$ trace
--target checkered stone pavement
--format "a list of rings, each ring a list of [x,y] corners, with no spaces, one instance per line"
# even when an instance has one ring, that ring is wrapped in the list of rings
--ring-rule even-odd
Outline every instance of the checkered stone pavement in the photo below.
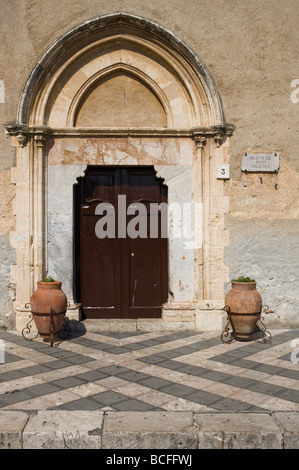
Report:
[[[237,341],[230,344],[222,344],[219,333],[172,332],[96,333],[86,332],[82,324],[72,323],[71,336],[51,347],[40,338],[30,341],[23,338],[20,333],[12,331],[0,331],[0,339],[4,345],[4,363],[0,364],[0,410],[60,410],[169,411],[248,412],[299,411],[299,364],[291,358],[293,340],[299,338],[299,330],[272,330],[272,343],[244,342]]]

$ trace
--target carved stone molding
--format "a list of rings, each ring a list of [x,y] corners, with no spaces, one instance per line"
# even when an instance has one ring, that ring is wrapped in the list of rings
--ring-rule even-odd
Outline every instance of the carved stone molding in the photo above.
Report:
[[[41,134],[36,134],[34,137],[34,139],[37,145],[37,147],[42,147],[43,149],[44,145],[45,147],[46,139],[45,135]]]
[[[207,140],[205,136],[195,136],[194,139],[197,149],[201,149],[205,146],[206,142],[206,140]]]
[[[18,135],[17,133],[17,139],[18,143],[22,149],[23,148],[26,146],[28,139],[27,135],[23,133],[19,133]]]
[[[213,138],[218,149],[223,141],[224,137],[228,137],[233,135],[234,130],[234,126],[230,125],[218,125],[220,126],[201,127],[193,128],[192,130],[193,138],[197,147],[198,148],[202,149],[205,144],[207,138]]]
[[[223,134],[218,134],[214,135],[214,140],[217,148],[219,148],[222,142],[223,138]]]

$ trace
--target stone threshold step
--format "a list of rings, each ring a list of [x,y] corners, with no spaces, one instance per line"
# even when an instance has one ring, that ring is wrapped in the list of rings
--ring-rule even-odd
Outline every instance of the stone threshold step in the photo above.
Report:
[[[80,322],[83,328],[85,327],[86,331],[91,332],[138,332],[136,331],[145,332],[149,332],[156,331],[154,332],[182,331],[194,331],[195,327],[194,322],[168,322],[156,318],[154,319],[88,319]]]

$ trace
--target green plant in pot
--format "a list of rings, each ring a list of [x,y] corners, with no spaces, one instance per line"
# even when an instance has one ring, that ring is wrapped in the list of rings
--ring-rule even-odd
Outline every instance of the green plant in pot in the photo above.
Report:
[[[241,276],[231,281],[231,288],[225,297],[225,308],[232,326],[234,338],[237,339],[246,341],[252,339],[254,333],[256,329],[257,323],[261,316],[262,304],[262,298],[256,287],[256,281],[249,277]]]
[[[42,281],[37,281],[37,289],[32,295],[30,301],[32,313],[39,335],[46,340],[50,340],[52,345],[54,340],[57,336],[62,327],[64,320],[67,307],[67,297],[61,288],[62,282],[54,280],[53,277],[49,276]]]

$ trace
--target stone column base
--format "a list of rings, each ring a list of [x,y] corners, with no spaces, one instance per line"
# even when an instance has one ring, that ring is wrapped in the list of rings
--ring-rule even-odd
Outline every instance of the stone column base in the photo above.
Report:
[[[223,305],[219,302],[207,301],[202,301],[198,306],[197,310],[195,314],[195,330],[199,332],[218,331],[223,331],[226,321],[227,316],[223,309]]]

